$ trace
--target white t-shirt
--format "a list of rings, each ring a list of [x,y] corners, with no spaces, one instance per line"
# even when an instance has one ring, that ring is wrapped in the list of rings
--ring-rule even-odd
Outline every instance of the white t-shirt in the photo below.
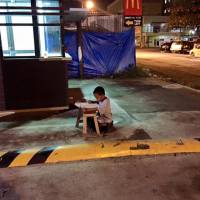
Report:
[[[98,122],[101,123],[111,123],[113,121],[112,118],[112,114],[110,102],[109,98],[105,98],[104,100],[99,102],[98,105],[98,109],[100,116],[98,118]]]

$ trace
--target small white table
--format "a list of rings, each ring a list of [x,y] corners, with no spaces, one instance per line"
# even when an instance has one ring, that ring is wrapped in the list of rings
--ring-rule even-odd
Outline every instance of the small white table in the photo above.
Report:
[[[98,107],[98,105],[93,103],[82,102],[78,102],[74,104],[79,108],[84,109],[97,109]]]
[[[78,115],[77,118],[76,127],[78,128],[80,123],[83,122],[83,136],[86,137],[87,137],[88,133],[87,132],[88,125],[87,124],[87,118],[93,118],[94,120],[96,132],[98,136],[102,136],[101,135],[97,119],[97,106],[98,108],[97,104],[93,104],[87,103],[83,102],[85,103],[75,103],[75,104],[79,109]],[[83,120],[80,119],[83,117]]]

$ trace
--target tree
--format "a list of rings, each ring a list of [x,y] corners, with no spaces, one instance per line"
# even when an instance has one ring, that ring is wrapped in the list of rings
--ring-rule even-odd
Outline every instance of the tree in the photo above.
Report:
[[[195,5],[195,1],[189,0],[177,0],[172,3],[171,9],[171,13],[169,17],[169,26],[172,28],[197,28],[197,30],[200,26],[200,5],[196,4]]]

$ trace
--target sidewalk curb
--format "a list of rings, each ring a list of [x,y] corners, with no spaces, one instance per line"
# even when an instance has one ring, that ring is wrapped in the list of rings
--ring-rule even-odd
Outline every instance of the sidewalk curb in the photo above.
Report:
[[[181,140],[165,140],[159,141],[155,140],[137,141],[115,141],[109,142],[107,141],[88,144],[84,144],[63,146],[59,146],[39,148],[27,150],[21,150],[6,152],[0,152],[0,168],[23,167],[35,164],[50,164],[64,162],[69,162],[76,161],[97,159],[117,157],[130,156],[143,156],[171,154],[186,153],[200,153],[200,141],[193,139],[183,139]]]

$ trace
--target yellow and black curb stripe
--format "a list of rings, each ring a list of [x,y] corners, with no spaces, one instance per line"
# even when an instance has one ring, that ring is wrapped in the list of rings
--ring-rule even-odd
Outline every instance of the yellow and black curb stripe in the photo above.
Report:
[[[40,164],[47,163],[45,164],[64,162],[75,161],[96,159],[116,157],[130,156],[157,155],[167,154],[182,153],[200,153],[200,141],[197,139],[184,139],[182,140],[178,140],[164,141],[166,140],[158,141],[153,140],[151,141],[112,141],[108,142],[108,141],[96,143],[81,144],[77,145],[59,146],[32,149],[28,150],[21,150],[6,152],[0,152],[0,168],[21,167],[27,166],[35,164]]]

